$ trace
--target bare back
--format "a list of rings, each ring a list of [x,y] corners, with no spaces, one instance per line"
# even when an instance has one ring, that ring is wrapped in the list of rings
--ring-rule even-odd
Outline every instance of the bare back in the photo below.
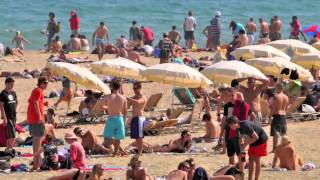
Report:
[[[88,131],[81,137],[82,141],[82,145],[83,147],[86,151],[94,149],[95,144],[99,143],[97,141],[97,140],[96,136],[90,131]]]
[[[126,109],[127,103],[126,99],[123,95],[116,93],[108,95],[104,98],[104,105],[108,107],[108,115],[111,116],[116,116],[123,115],[124,109]]]
[[[255,32],[256,32],[256,24],[253,22],[249,22],[245,25],[247,26],[245,27],[248,33],[251,34]]]
[[[270,28],[270,31],[273,32],[280,32],[281,31],[282,23],[280,20],[275,20],[277,21],[274,21]]]
[[[263,22],[259,25],[261,26],[260,29],[261,27],[261,32],[262,34],[267,33],[269,33],[269,27],[268,23],[264,22]]]
[[[294,170],[294,163],[296,163],[295,160],[295,149],[290,145],[279,145],[275,150],[275,152],[278,157],[280,161],[280,168],[287,168],[289,170]]]
[[[134,180],[151,180],[150,176],[149,176],[144,168],[139,168],[141,169],[133,170],[128,170],[127,173],[127,179]]]
[[[187,173],[181,170],[176,170],[172,171],[168,174],[167,179],[168,180],[187,180]]]
[[[211,121],[207,123],[206,126],[208,138],[217,139],[219,138],[220,132],[220,126],[218,122],[214,121]]]
[[[282,92],[280,93],[278,93],[275,97],[273,102],[271,106],[272,114],[273,115],[286,115],[288,107],[289,101],[288,96],[286,95]]]

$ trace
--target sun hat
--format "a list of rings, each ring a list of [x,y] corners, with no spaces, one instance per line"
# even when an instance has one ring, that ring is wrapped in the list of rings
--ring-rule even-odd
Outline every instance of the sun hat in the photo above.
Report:
[[[216,16],[220,17],[222,14],[220,11],[216,11]]]
[[[74,134],[70,133],[66,133],[64,139],[69,140],[76,140],[77,138]]]

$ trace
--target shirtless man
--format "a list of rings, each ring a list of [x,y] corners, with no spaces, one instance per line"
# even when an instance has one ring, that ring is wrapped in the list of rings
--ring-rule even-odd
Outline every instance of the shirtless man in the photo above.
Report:
[[[176,30],[176,26],[174,25],[173,24],[172,29],[168,34],[169,39],[175,44],[179,44],[179,42],[181,39],[181,34]]]
[[[280,40],[281,38],[281,33],[282,23],[278,16],[274,16],[272,19],[272,21],[270,25],[270,40],[273,41]]]
[[[277,147],[278,143],[279,136],[281,136],[286,135],[287,129],[287,123],[285,117],[286,114],[288,109],[289,100],[288,96],[283,93],[283,85],[279,83],[276,86],[276,88],[277,94],[276,94],[272,103],[270,107],[272,118],[270,133],[270,136],[273,136],[273,148],[272,152],[274,152],[275,148]]]
[[[134,96],[130,98],[128,97],[127,96],[128,107],[132,106],[132,119],[130,124],[130,128],[131,138],[136,140],[137,145],[138,149],[138,153],[136,153],[140,156],[142,155],[143,147],[143,141],[144,133],[143,129],[144,129],[143,125],[145,120],[145,118],[143,115],[144,109],[146,102],[145,97],[141,91],[142,86],[141,82],[135,82],[133,85]]]
[[[129,180],[151,180],[153,179],[148,173],[147,169],[142,167],[141,166],[141,160],[139,160],[139,156],[133,156],[128,165],[132,168],[130,169],[128,169],[126,173],[126,179]]]
[[[103,100],[103,106],[108,108],[108,119],[107,119],[103,134],[104,136],[104,141],[103,145],[109,149],[113,141],[114,146],[114,150],[113,155],[114,157],[116,155],[119,149],[120,144],[120,140],[124,139],[125,137],[125,121],[127,113],[127,101],[125,97],[121,94],[120,95],[121,83],[119,79],[114,79],[110,84],[111,94],[105,96]]]
[[[213,44],[212,43],[213,38],[212,34],[213,35],[212,31],[211,24],[208,25],[204,28],[206,29],[203,29],[202,33],[207,37],[206,48],[207,50],[211,50],[213,48]]]
[[[70,37],[70,39],[68,43],[68,47],[70,51],[80,51],[81,49],[81,40],[74,34],[73,33]]]
[[[241,78],[236,80],[239,82],[239,88],[242,93],[244,96],[244,98],[245,102],[249,104],[253,113],[255,114],[256,123],[261,124],[262,119],[260,103],[260,96],[262,91],[268,87],[269,81],[269,80],[260,79],[250,78]],[[240,84],[240,83],[245,80],[247,80],[247,87],[244,86]],[[257,85],[255,84],[256,80],[262,83],[261,85]]]
[[[281,144],[275,148],[274,156],[272,166],[272,168],[275,168],[277,164],[277,161],[279,158],[280,162],[280,168],[285,168],[288,170],[297,170],[298,167],[303,165],[302,160],[296,153],[295,149],[292,145],[291,142],[287,136],[283,136],[281,139]]]
[[[52,42],[51,49],[52,54],[53,53],[57,53],[61,51],[62,49],[62,42],[60,40],[60,36],[56,35],[58,36],[55,36],[55,40]]]
[[[80,137],[82,141],[82,145],[86,152],[86,154],[92,153],[95,154],[110,154],[112,153],[112,149],[108,149],[98,142],[98,138],[97,137],[92,131],[88,130],[88,131],[84,133],[80,127],[76,127],[73,131],[76,136]]]
[[[103,56],[104,52],[104,47],[105,49],[106,44],[109,44],[109,33],[108,28],[105,26],[104,22],[100,22],[100,26],[97,28],[93,34],[93,36],[92,45],[96,44],[97,48],[97,52],[99,60],[101,60]],[[104,38],[105,36],[106,40],[105,42]]]
[[[31,42],[26,39],[21,35],[20,31],[18,31],[17,30],[16,35],[12,40],[12,43],[16,42],[16,48],[21,49],[19,50],[24,51],[24,46],[23,42],[25,42],[29,44],[31,44]]]
[[[250,18],[248,22],[245,27],[247,32],[248,40],[248,44],[251,45],[254,43],[254,34],[256,31],[256,24],[254,22],[253,18]]]
[[[247,46],[249,41],[249,40],[244,30],[239,30],[239,48],[242,47]]]
[[[205,113],[203,116],[202,121],[206,122],[206,133],[203,137],[193,138],[193,141],[200,142],[203,140],[205,141],[203,142],[209,143],[216,142],[214,141],[218,140],[220,133],[220,126],[218,122],[213,120],[210,113]]]
[[[127,51],[127,58],[142,65],[146,66],[146,65],[145,63],[141,61],[140,55],[136,50],[136,48],[128,48]]]
[[[171,171],[168,175],[167,178],[167,180],[187,180],[188,178],[188,171],[190,168],[188,163],[186,162],[182,162],[178,165],[178,169],[176,170]]]
[[[260,36],[258,37],[262,37],[264,33],[265,34],[268,34],[269,36],[269,26],[267,22],[262,19],[264,18],[259,18],[260,26]]]
[[[261,38],[258,40],[258,44],[266,44],[270,42],[270,40],[268,36],[268,34],[263,34]]]

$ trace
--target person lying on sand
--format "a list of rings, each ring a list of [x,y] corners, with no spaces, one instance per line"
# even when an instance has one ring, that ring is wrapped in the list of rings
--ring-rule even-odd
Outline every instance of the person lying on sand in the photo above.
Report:
[[[213,120],[210,113],[206,113],[203,115],[202,122],[203,120],[206,124],[206,134],[204,136],[200,137],[196,137],[192,139],[193,141],[198,142],[205,141],[203,142],[209,143],[214,142],[219,139],[220,131],[220,126],[218,122]]]
[[[141,167],[141,160],[139,160],[139,155],[137,155],[132,157],[128,165],[132,169],[128,169],[126,173],[126,179],[129,180],[153,180],[154,178],[148,174],[148,172],[146,168]]]
[[[285,168],[288,170],[296,170],[303,165],[302,160],[297,154],[295,150],[295,149],[291,143],[291,142],[287,136],[283,136],[281,140],[281,144],[276,147],[274,151],[274,156],[272,166],[272,168],[275,168],[277,164],[277,161],[279,158],[280,162],[280,168]]]
[[[169,180],[188,180],[188,171],[190,168],[189,164],[186,162],[182,162],[178,165],[178,169],[176,170],[171,171],[168,175],[166,179]]]
[[[99,143],[98,138],[93,132],[89,130],[85,132],[79,127],[75,127],[73,131],[76,136],[82,139],[81,143],[82,145],[85,150],[86,154],[110,154],[112,153],[112,149],[109,149],[105,147],[101,144]]]
[[[148,149],[154,152],[171,152],[182,153],[187,152],[190,150],[191,146],[191,135],[188,130],[183,130],[181,133],[181,137],[175,140],[170,140],[168,144],[160,145],[159,144],[153,145],[149,143],[144,141],[143,144],[144,149]],[[136,147],[136,143],[134,142],[129,145],[129,146],[134,147]]]
[[[103,164],[97,164],[95,165],[94,165],[91,172],[87,172],[83,170],[77,169],[71,169],[63,172],[59,172],[59,175],[54,176],[47,179],[48,180],[63,180],[67,179],[78,180],[98,180],[102,179],[104,172],[102,165]]]

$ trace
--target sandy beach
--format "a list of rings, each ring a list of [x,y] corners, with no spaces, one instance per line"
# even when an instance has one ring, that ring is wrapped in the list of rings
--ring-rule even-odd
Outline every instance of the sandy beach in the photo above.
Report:
[[[206,144],[206,148],[210,152],[191,156],[183,154],[176,155],[144,154],[142,157],[142,165],[147,168],[151,175],[156,176],[166,175],[172,170],[177,168],[179,162],[190,157],[194,158],[197,167],[203,167],[211,174],[217,170],[222,166],[227,164],[228,160],[226,155],[213,154],[211,148],[214,144]],[[297,151],[304,161],[304,163],[311,162],[319,166],[320,162],[320,158],[319,154],[320,144],[318,138],[320,135],[319,127],[320,123],[318,119],[314,121],[301,123],[289,123],[288,128],[288,135],[291,139]],[[16,71],[21,72],[25,69],[33,70],[34,69],[42,69],[46,65],[49,55],[38,51],[26,51],[24,56],[25,62],[14,62],[0,61],[0,71]],[[27,79],[17,78],[14,89],[17,94],[19,102],[18,114],[18,122],[26,120],[26,112],[28,104],[28,99],[32,90],[36,85],[36,79]],[[273,172],[270,167],[262,168],[261,177],[262,180],[267,179],[281,180],[304,179],[304,180],[319,179],[320,168],[310,171],[280,172]],[[156,83],[144,83],[142,91],[147,97],[154,93],[162,92],[164,95],[160,102],[159,107],[161,109],[167,108],[171,104],[172,92],[171,94],[172,86],[168,85],[163,85]],[[62,171],[47,171],[38,173],[26,173],[0,174],[0,179],[45,179],[54,175]],[[87,160],[88,164],[102,163],[103,165],[114,166],[127,166],[132,155],[114,158],[108,157],[91,158]],[[159,143],[167,143],[170,139],[178,137],[180,134],[165,134],[167,135],[154,136],[145,138],[146,142]],[[99,136],[101,143],[103,139],[101,135],[105,124],[97,124],[95,125],[80,125],[84,130],[91,129]],[[125,171],[106,171],[103,178],[116,177],[121,179],[125,179]],[[146,57],[142,56],[142,60],[149,66],[159,63],[159,60],[152,57]],[[66,129],[56,129],[55,133],[58,138],[63,138],[66,131],[71,133],[76,124],[72,128]],[[53,90],[61,90],[61,82],[55,83],[49,83],[46,94]],[[13,158],[10,163],[24,163],[28,164],[32,158]],[[131,84],[124,84],[124,94],[130,97],[133,93]],[[61,103],[56,112],[57,115],[65,114],[66,108],[66,103]],[[188,53],[197,58],[203,56],[212,56],[212,53],[206,52]],[[71,106],[71,110],[77,110],[81,99],[73,99]],[[266,164],[272,163],[273,154],[268,154],[269,155],[261,160]],[[32,148],[15,148],[19,151],[32,153]],[[132,141],[128,136],[122,143],[122,146],[126,146]],[[57,98],[49,99],[49,106],[52,106],[57,100]],[[269,137],[268,146],[268,152],[271,151],[272,138]],[[197,136],[201,135],[205,132],[202,130],[191,134]],[[115,55],[105,55],[103,59],[110,59],[115,57]],[[0,78],[1,90],[4,86],[4,78]],[[90,59],[97,60],[96,55],[88,55]],[[269,135],[270,127],[265,127],[266,131]],[[27,132],[21,136],[28,136]],[[88,64],[79,64],[85,66]],[[183,116],[187,116],[186,112]],[[1,151],[5,148],[0,148]]]

